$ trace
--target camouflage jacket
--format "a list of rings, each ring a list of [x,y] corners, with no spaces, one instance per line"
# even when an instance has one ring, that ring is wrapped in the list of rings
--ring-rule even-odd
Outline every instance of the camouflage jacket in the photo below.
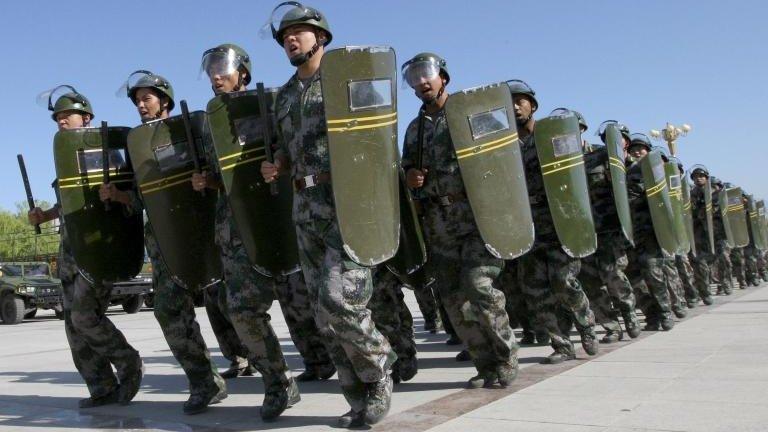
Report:
[[[429,202],[426,198],[450,195],[466,197],[466,192],[452,140],[448,130],[447,122],[444,109],[430,115],[424,114],[422,160],[423,168],[428,170],[423,187],[412,191],[415,199],[422,200],[424,211],[424,226],[426,234],[433,240],[446,236],[452,237],[465,235],[477,229],[472,211],[468,201],[464,199],[445,206]],[[414,167],[419,139],[419,117],[411,121],[406,131],[403,149],[402,167],[407,170]]]
[[[290,163],[291,177],[295,180],[311,175],[330,172],[330,163],[324,107],[319,72],[306,81],[301,81],[296,73],[279,89],[276,99],[277,130],[279,138],[279,149],[277,153],[286,156]],[[293,217],[295,223],[302,223],[318,219],[335,220],[335,208],[331,184],[325,183],[299,191],[294,194]]]
[[[612,184],[610,178],[610,169],[607,149],[605,146],[593,145],[589,145],[588,151],[585,155],[585,167],[587,175],[589,192],[595,226],[597,233],[619,233],[621,227],[620,224],[613,194]]]
[[[536,148],[534,134],[532,133],[520,140],[521,151],[526,177],[528,191],[535,231],[535,240],[534,249],[554,246],[559,247],[559,243],[547,199],[540,165]]]

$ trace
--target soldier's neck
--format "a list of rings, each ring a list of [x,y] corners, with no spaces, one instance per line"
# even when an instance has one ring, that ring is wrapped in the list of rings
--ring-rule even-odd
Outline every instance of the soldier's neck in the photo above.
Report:
[[[321,60],[323,55],[323,51],[321,47],[317,52],[313,55],[304,63],[297,67],[297,74],[299,79],[305,80],[312,77],[316,74],[320,67]]]
[[[530,135],[534,132],[535,122],[534,118],[530,118],[523,126],[518,129],[518,134],[521,139],[526,137]]]
[[[440,96],[434,103],[430,104],[425,104],[425,112],[428,114],[433,114],[438,112],[443,109],[447,100],[448,96],[447,92],[443,92]]]

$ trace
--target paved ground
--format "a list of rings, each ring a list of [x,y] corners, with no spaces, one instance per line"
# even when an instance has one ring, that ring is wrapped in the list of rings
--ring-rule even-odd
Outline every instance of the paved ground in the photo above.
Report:
[[[719,298],[715,306],[698,308],[670,333],[645,333],[637,340],[604,348],[599,356],[588,360],[582,351],[579,360],[552,367],[537,364],[551,350],[547,347],[524,347],[520,353],[523,371],[513,387],[505,390],[463,390],[464,383],[475,371],[467,364],[453,361],[456,350],[443,344],[445,336],[418,332],[421,371],[413,381],[396,386],[391,415],[374,430],[409,431],[475,431],[485,427],[491,430],[573,432],[622,431],[768,431],[768,301],[768,284]],[[23,430],[113,429],[117,430],[226,431],[274,429],[331,430],[338,415],[348,410],[335,382],[301,384],[302,402],[274,423],[262,424],[257,413],[264,391],[259,377],[247,377],[229,381],[230,398],[200,416],[183,416],[180,406],[186,398],[187,381],[170,353],[150,310],[127,316],[116,309],[111,317],[142,355],[148,369],[140,393],[129,407],[112,406],[78,412],[76,402],[88,394],[72,363],[61,322],[46,314],[17,326],[0,326],[0,431]],[[299,371],[302,366],[278,308],[273,310],[273,322],[291,366]],[[216,345],[203,309],[196,310],[207,342]],[[217,348],[211,351],[220,368],[226,366]],[[413,297],[407,296],[410,306],[417,311]],[[421,318],[416,317],[417,330],[421,330]]]

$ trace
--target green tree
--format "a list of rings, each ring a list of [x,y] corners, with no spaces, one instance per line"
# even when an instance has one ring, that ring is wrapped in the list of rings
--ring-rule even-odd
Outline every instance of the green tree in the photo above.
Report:
[[[44,259],[57,253],[60,239],[58,232],[58,221],[52,221],[41,225],[42,234],[36,235],[34,229],[28,222],[27,217],[28,207],[26,202],[17,202],[15,212],[6,210],[0,208],[0,259],[5,261],[16,260],[33,260]],[[43,201],[39,201],[35,204],[44,209],[52,207],[50,203]]]

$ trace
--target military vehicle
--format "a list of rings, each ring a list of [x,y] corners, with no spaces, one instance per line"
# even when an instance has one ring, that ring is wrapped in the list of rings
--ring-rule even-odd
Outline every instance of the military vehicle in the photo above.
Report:
[[[144,263],[140,273],[130,280],[118,282],[114,283],[110,300],[110,305],[121,305],[124,311],[129,314],[137,313],[144,304],[150,308],[154,306],[154,293],[152,281],[152,269],[150,261],[145,255]]]
[[[60,280],[52,277],[50,266],[44,262],[1,262],[0,267],[0,316],[4,324],[17,324],[24,320],[33,318],[36,314],[38,309],[53,309],[58,319],[63,319],[63,312]]]

